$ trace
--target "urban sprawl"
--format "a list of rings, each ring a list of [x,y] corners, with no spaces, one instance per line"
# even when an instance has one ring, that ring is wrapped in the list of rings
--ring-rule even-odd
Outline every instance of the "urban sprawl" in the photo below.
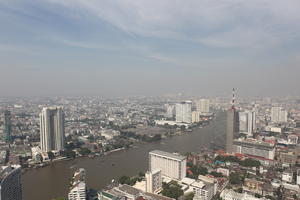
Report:
[[[88,188],[88,179],[85,168],[75,168],[74,176],[70,178],[70,187],[66,197],[56,199],[81,200],[199,200],[268,200],[291,200],[300,199],[300,98],[296,97],[272,98],[236,98],[234,89],[230,98],[221,97],[202,98],[179,95],[171,95],[160,97],[144,97],[140,96],[123,98],[105,99],[98,97],[69,97],[0,99],[1,122],[0,193],[0,199],[17,200],[22,200],[22,186],[21,182],[22,174],[33,168],[42,168],[57,162],[61,162],[79,157],[90,157],[107,156],[111,153],[133,147],[138,143],[146,143],[159,142],[175,135],[190,134],[192,129],[204,127],[214,120],[217,112],[227,112],[227,119],[224,134],[220,136],[219,141],[211,141],[211,148],[204,148],[199,152],[186,152],[182,154],[175,152],[166,152],[158,149],[149,152],[148,163],[148,170],[140,173],[133,177],[123,176],[113,180],[104,188]]]

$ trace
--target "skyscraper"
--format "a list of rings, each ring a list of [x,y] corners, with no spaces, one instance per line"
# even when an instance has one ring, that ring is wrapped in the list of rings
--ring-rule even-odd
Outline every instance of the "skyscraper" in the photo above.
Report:
[[[288,116],[287,110],[283,109],[285,108],[279,107],[272,107],[271,110],[271,121],[275,123],[286,122],[287,122],[287,114]]]
[[[167,104],[166,107],[166,117],[169,118],[173,118],[175,113],[175,105]]]
[[[7,111],[4,111],[3,119],[3,123],[4,137],[5,142],[8,143],[12,141],[11,133],[12,129],[11,122],[11,115],[10,111],[6,110]]]
[[[57,151],[63,150],[64,148],[64,115],[63,111],[61,107],[46,107],[48,108],[43,108],[43,109],[40,115],[40,140],[41,148],[42,152]]]
[[[193,111],[192,114],[192,123],[198,123],[200,120],[200,113],[197,111]]]
[[[200,99],[200,100],[196,102],[196,109],[198,112],[205,113],[209,113],[210,105],[209,99]]]
[[[238,136],[239,127],[238,118],[238,112],[236,111],[235,104],[235,91],[233,88],[232,97],[231,106],[230,108],[227,112],[227,123],[226,142],[226,152],[230,154],[232,153],[233,149],[233,142],[234,138]]]
[[[190,101],[186,101],[184,102],[183,102],[176,104],[176,122],[178,122],[191,123],[192,121],[192,116],[191,112],[192,102]]]
[[[3,200],[22,200],[22,194],[21,175],[21,166],[7,166],[4,168],[0,169],[0,199]]]
[[[244,112],[239,112],[239,131],[242,133],[249,134],[247,135],[252,135],[256,128],[256,117],[255,112],[251,111],[246,111]]]

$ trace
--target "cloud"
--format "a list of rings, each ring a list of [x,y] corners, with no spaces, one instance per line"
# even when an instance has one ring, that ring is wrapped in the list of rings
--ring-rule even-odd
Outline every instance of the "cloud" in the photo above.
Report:
[[[129,35],[154,38],[194,41],[218,47],[245,47],[243,48],[265,46],[270,47],[291,41],[295,39],[299,39],[298,33],[300,30],[299,19],[300,21],[300,4],[298,0],[283,1],[277,0],[273,1],[269,0],[253,0],[249,1],[239,0],[220,0],[216,1],[206,0],[192,0],[188,1],[176,0],[118,0],[114,1],[108,0],[47,0],[53,3],[59,4],[70,9],[75,9],[90,13],[99,19],[106,21]]]

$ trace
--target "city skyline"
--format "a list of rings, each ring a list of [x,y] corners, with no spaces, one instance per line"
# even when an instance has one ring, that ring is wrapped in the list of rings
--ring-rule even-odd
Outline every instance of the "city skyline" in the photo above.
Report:
[[[279,1],[253,1],[249,2],[224,0],[220,2],[206,1],[191,1],[187,2],[175,1],[83,1],[79,0],[73,1],[66,0],[60,1],[51,0],[35,1],[27,0],[22,2],[14,1],[0,1],[1,29],[0,38],[0,93],[5,96],[88,95],[104,95],[109,96],[132,95],[159,95],[169,93],[200,93],[207,96],[228,93],[228,88],[239,86],[240,95],[269,96],[300,95],[298,75],[300,71],[298,66],[300,55],[298,31],[299,33],[300,6],[298,1],[283,2]]]

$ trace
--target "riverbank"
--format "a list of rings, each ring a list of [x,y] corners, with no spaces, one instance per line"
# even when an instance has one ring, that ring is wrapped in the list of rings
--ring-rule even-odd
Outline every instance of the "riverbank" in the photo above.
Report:
[[[105,152],[91,152],[90,154],[86,155],[76,155],[76,157],[75,158],[61,157],[56,158],[52,160],[48,160],[41,163],[32,164],[32,163],[27,167],[22,169],[22,173],[24,173],[29,170],[32,169],[41,168],[46,167],[50,165],[54,165],[58,162],[70,160],[78,158],[86,157],[95,158],[93,157],[105,156],[110,154],[114,152],[116,152],[127,149],[133,148],[136,144],[141,143],[150,144],[148,143],[158,142],[171,137],[174,136],[178,136],[187,134],[191,133],[194,129],[197,129],[202,128],[208,125],[209,125],[210,122],[214,120],[214,116],[211,120],[204,123],[192,126],[190,129],[184,129],[178,128],[171,134],[162,134],[165,136],[158,141],[148,141],[150,142],[142,141],[137,141],[133,144],[127,147],[123,147],[115,149]]]
[[[22,177],[24,196],[24,200],[49,200],[55,197],[66,196],[69,189],[68,186],[69,180],[73,175],[75,169],[80,168],[85,168],[87,173],[87,183],[89,188],[101,189],[110,183],[112,179],[117,179],[125,174],[128,176],[133,176],[142,171],[146,171],[148,168],[148,152],[157,149],[170,152],[177,152],[181,153],[190,152],[199,152],[201,149],[210,147],[210,142],[218,138],[222,138],[225,134],[226,115],[224,113],[220,112],[210,124],[202,128],[196,128],[187,134],[174,136],[162,139],[160,142],[150,143],[138,143],[134,144],[133,148],[113,152],[106,156],[98,156],[94,158],[84,157],[56,162],[55,165],[51,165],[41,168],[28,170]]]

